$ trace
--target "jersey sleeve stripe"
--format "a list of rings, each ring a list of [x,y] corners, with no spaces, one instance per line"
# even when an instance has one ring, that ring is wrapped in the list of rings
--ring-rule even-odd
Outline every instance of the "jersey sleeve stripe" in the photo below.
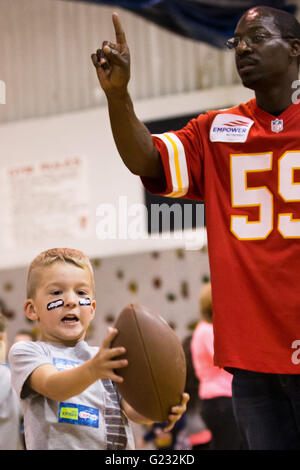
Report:
[[[169,197],[182,197],[188,192],[189,184],[187,165],[185,151],[182,143],[178,137],[173,133],[165,133],[163,134],[155,134],[155,136],[163,141],[168,151],[169,163],[173,191],[165,195]]]

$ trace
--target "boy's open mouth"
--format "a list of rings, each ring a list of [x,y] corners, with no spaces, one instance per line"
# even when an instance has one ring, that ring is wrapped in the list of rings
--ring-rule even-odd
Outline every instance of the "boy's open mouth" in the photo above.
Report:
[[[77,322],[79,321],[78,317],[74,314],[67,314],[67,315],[63,317],[61,321],[65,323]]]

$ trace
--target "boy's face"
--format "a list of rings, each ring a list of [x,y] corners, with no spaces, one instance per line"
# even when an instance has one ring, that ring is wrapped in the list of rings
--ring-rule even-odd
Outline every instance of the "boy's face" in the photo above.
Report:
[[[96,303],[93,299],[93,289],[92,276],[88,268],[83,269],[71,263],[66,263],[58,261],[47,267],[41,269],[41,277],[38,284],[34,298],[26,301],[24,307],[25,315],[32,320],[39,321],[39,330],[42,341],[68,346],[75,346],[77,342],[83,340],[87,329],[94,316]],[[47,306],[54,305],[56,300],[63,300],[63,305],[48,310]],[[78,300],[88,298],[91,300],[90,305],[80,305]]]

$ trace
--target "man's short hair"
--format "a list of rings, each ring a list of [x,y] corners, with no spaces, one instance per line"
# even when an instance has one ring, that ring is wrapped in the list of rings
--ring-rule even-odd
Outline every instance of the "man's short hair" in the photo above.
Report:
[[[273,18],[275,26],[277,27],[280,33],[283,38],[292,39],[296,39],[300,40],[300,24],[297,19],[294,15],[286,11],[279,9],[267,6],[258,6],[249,9],[243,16],[246,15],[248,11],[256,11],[262,15],[260,16],[268,16]],[[297,61],[300,66],[300,56],[298,56]]]
[[[94,294],[94,275],[92,266],[88,256],[81,251],[69,248],[54,248],[45,251],[39,254],[31,263],[28,270],[27,281],[27,298],[33,298],[35,295],[41,273],[41,270],[51,265],[56,262],[62,262],[71,263],[80,268],[89,270],[91,274],[92,283],[93,287],[93,296]]]
[[[283,37],[299,39],[300,41],[300,25],[296,17],[292,14],[286,11],[272,7],[264,6],[253,7],[253,10],[257,10],[259,12],[264,16],[270,16],[274,19],[274,23],[279,30],[282,36]]]

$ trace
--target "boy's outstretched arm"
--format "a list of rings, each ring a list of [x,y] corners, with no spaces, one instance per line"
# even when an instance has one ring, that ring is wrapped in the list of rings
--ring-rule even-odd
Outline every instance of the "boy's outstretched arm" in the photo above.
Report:
[[[107,99],[110,119],[113,136],[118,150],[125,164],[132,173],[142,176],[164,179],[163,167],[159,153],[154,145],[150,132],[146,127],[137,117],[127,88],[130,77],[130,54],[125,35],[118,15],[115,12],[112,17],[115,31],[116,39],[115,43],[104,41],[101,49],[98,49],[96,53],[92,55],[92,60],[97,72],[99,82],[106,95]]]
[[[181,418],[182,414],[186,411],[187,407],[187,403],[189,400],[189,394],[183,392],[181,403],[172,407],[171,409],[171,413],[168,418],[168,422],[166,427],[163,431],[170,431],[174,426],[176,422]],[[137,412],[122,398],[122,407],[127,417],[131,420],[139,424],[151,424],[154,422],[143,416]]]
[[[48,364],[42,365],[34,370],[25,384],[38,393],[56,401],[64,401],[83,392],[86,388],[99,379],[110,379],[116,382],[121,382],[124,380],[113,371],[116,369],[126,367],[129,362],[125,359],[121,359],[118,357],[126,352],[124,347],[110,348],[111,342],[119,332],[115,329],[110,329],[99,350],[95,356],[79,366],[69,370],[57,371],[54,365]]]

